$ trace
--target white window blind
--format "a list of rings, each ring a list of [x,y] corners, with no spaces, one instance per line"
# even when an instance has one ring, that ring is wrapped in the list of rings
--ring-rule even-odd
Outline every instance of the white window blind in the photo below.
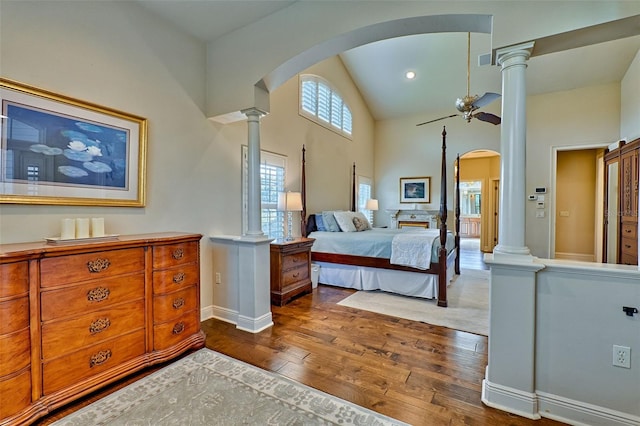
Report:
[[[341,95],[325,80],[318,76],[305,74],[300,76],[300,114],[323,126],[332,130],[351,139],[353,122],[351,111]]]
[[[357,211],[362,212],[366,216],[370,223],[373,223],[373,211],[365,208],[368,199],[372,198],[372,190],[371,179],[363,176],[357,176],[358,187],[357,198]]]
[[[261,151],[260,165],[261,221],[262,231],[271,238],[276,238],[280,239],[284,238],[284,212],[277,210],[278,196],[278,192],[285,192],[286,160],[285,156],[263,151]],[[247,146],[242,146],[243,171],[242,176],[242,200],[243,204],[242,209],[243,216],[242,227],[242,232],[246,234],[248,219],[248,154]]]

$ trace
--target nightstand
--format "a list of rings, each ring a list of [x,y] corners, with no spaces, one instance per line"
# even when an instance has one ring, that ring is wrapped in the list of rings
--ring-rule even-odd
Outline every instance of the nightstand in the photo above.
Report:
[[[291,241],[276,240],[270,244],[271,299],[271,303],[275,305],[282,306],[287,303],[295,296],[312,292],[311,271],[311,247],[315,240],[308,238],[298,238]]]

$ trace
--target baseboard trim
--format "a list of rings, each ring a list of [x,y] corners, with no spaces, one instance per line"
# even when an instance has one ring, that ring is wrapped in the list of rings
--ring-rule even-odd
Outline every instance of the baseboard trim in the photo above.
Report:
[[[550,419],[574,425],[605,426],[636,426],[640,424],[640,417],[629,414],[590,404],[539,391],[535,391],[538,396],[538,404],[541,416]]]
[[[218,306],[212,305],[208,307],[201,310],[201,317],[203,320],[213,318],[229,323],[233,324],[237,324],[238,312],[234,310],[232,310]]]
[[[582,254],[578,253],[560,252],[555,252],[554,259],[570,260],[588,262],[595,262],[595,254]]]
[[[247,317],[238,314],[236,327],[241,330],[253,333],[258,333],[272,326],[273,326],[272,316],[271,312],[269,312],[257,318]]]
[[[538,403],[537,394],[526,392],[505,386],[491,383],[486,378],[482,382],[482,392],[481,399],[484,404],[490,407],[515,414],[530,419],[537,420],[541,418],[538,410]]]

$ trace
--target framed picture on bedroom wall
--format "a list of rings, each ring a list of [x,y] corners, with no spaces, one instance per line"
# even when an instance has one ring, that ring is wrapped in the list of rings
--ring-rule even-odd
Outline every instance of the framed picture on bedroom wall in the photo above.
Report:
[[[430,203],[430,177],[405,177],[400,179],[400,203]]]
[[[2,131],[0,142],[0,203],[63,205],[144,207],[145,203],[145,182],[147,131],[147,119],[9,80],[0,78],[0,108]]]

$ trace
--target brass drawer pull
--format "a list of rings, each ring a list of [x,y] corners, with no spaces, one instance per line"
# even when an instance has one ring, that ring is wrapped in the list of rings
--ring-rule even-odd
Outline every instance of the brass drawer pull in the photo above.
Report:
[[[111,325],[110,320],[109,318],[99,318],[94,321],[91,324],[89,328],[89,332],[93,335],[101,332],[107,329]]]
[[[89,290],[87,294],[87,300],[90,302],[100,302],[104,300],[108,299],[109,295],[110,295],[110,291],[108,288],[102,287],[96,287],[96,288]]]
[[[177,310],[185,305],[185,301],[184,298],[178,298],[173,301],[173,308]]]
[[[180,273],[175,274],[173,278],[173,282],[176,284],[178,284],[182,283],[185,279],[186,276],[184,272],[180,272]]]
[[[178,260],[182,259],[184,255],[184,251],[182,248],[178,248],[174,250],[172,254],[173,259]]]
[[[108,259],[104,259],[98,258],[98,259],[91,261],[87,262],[87,266],[90,273],[97,273],[102,272],[108,269],[110,265],[110,261]]]
[[[184,323],[182,322],[178,322],[180,323],[175,324],[171,333],[175,335],[180,334],[184,331],[185,327]]]
[[[293,274],[293,278],[298,278],[300,274],[299,272],[295,272],[297,273]]]
[[[294,263],[300,262],[298,261],[301,260],[295,257],[293,257],[292,260],[293,264]]]
[[[112,354],[111,350],[103,350],[95,354],[90,357],[90,363],[89,361],[90,368],[101,365],[108,361]]]

